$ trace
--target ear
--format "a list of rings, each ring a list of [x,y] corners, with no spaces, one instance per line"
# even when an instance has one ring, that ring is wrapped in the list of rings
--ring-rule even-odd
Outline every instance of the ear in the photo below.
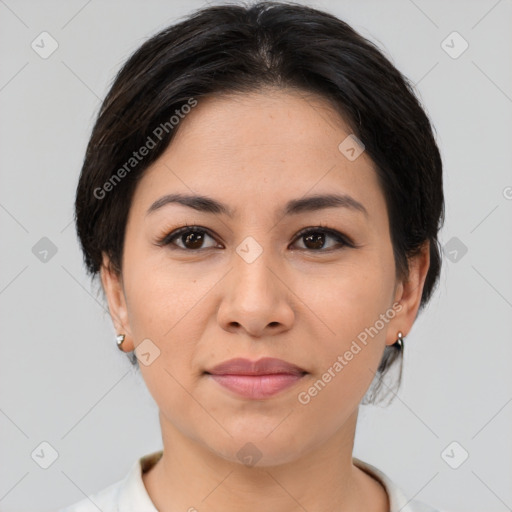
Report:
[[[133,350],[133,339],[128,319],[128,313],[122,280],[122,276],[113,270],[108,257],[103,253],[103,259],[100,271],[101,281],[108,303],[109,310],[115,329],[118,334],[125,334],[125,340],[123,344],[123,349],[128,351]]]
[[[421,247],[418,253],[408,258],[409,274],[407,278],[399,282],[396,288],[395,295],[395,303],[399,303],[401,307],[399,311],[390,323],[386,344],[391,346],[397,339],[397,334],[400,330],[405,338],[410,331],[417,316],[420,304],[425,281],[430,264],[430,244],[427,240]]]

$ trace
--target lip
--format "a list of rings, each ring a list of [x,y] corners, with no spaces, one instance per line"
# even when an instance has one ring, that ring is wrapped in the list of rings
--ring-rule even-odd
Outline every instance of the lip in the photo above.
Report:
[[[298,366],[283,360],[269,357],[265,357],[255,361],[243,358],[235,358],[219,364],[206,372],[213,375],[248,375],[255,376],[260,375],[283,374],[300,375],[306,373],[304,369]]]
[[[238,395],[253,399],[264,399],[275,395],[292,386],[302,379],[307,372],[303,368],[279,359],[266,357],[255,361],[242,358],[237,358],[226,361],[205,372],[209,376],[219,384]]]

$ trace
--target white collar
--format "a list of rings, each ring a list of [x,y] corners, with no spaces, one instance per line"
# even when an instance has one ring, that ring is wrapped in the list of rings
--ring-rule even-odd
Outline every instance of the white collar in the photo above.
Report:
[[[142,472],[153,466],[160,458],[163,453],[162,451],[157,451],[139,458],[132,466],[129,472],[120,484],[118,499],[118,503],[119,511],[128,512],[158,512],[150,498],[144,485],[142,477]]]

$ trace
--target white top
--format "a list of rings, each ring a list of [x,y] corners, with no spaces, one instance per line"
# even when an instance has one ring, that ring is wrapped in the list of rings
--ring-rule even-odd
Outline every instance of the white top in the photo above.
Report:
[[[158,512],[151,500],[144,485],[142,478],[142,472],[148,471],[159,459],[163,452],[159,451],[140,458],[133,465],[125,478],[94,494],[70,506],[60,510],[57,512],[98,512],[98,508],[103,512]],[[401,490],[382,472],[373,466],[358,459],[352,458],[355,465],[381,482],[387,492],[390,503],[390,512],[441,512],[417,500],[408,500]]]

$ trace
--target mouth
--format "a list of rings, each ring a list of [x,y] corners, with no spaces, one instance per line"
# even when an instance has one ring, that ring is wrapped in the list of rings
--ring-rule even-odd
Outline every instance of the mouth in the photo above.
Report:
[[[220,364],[205,372],[206,375],[224,388],[239,396],[251,399],[263,399],[271,397],[291,387],[300,381],[308,372],[300,367],[282,360],[273,358],[263,358],[257,361],[240,358],[235,358]]]

